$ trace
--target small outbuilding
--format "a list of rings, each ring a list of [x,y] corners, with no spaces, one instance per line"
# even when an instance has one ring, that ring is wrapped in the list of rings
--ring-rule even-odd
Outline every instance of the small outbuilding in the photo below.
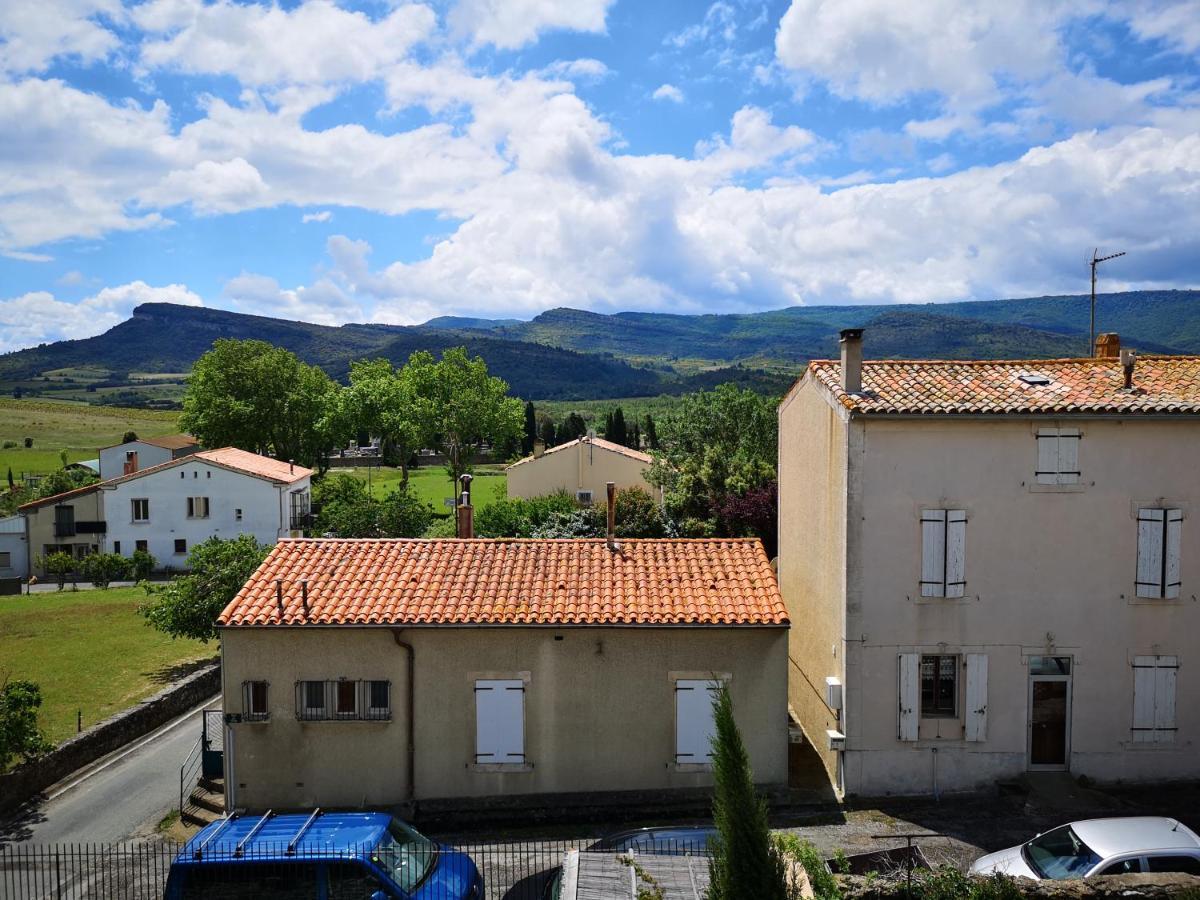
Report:
[[[594,436],[588,435],[531,455],[508,466],[506,470],[508,496],[529,498],[566,490],[582,503],[600,502],[604,498],[607,482],[613,482],[619,490],[637,486],[661,501],[661,491],[647,480],[646,476],[654,459],[650,455]]]
[[[99,452],[99,474],[102,479],[107,480],[131,474],[193,454],[201,449],[199,441],[193,436],[186,434],[171,434],[156,437],[142,438],[103,448]]]

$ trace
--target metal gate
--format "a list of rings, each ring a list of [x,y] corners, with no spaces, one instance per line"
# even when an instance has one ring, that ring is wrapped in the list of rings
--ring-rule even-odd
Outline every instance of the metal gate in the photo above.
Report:
[[[203,713],[202,738],[202,756],[201,775],[206,778],[221,778],[224,774],[223,758],[224,752],[224,722],[222,709],[205,709]]]

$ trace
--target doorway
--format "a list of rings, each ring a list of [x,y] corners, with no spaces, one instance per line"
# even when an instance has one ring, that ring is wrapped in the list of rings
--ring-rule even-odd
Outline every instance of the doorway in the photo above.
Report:
[[[1069,770],[1072,679],[1072,657],[1055,657],[1045,656],[1029,658],[1029,672],[1028,761],[1030,770]]]

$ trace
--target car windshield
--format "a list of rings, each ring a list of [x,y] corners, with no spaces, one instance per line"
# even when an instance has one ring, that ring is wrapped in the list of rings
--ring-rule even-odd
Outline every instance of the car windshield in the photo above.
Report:
[[[1084,876],[1101,861],[1099,856],[1078,837],[1069,826],[1061,826],[1037,837],[1023,846],[1022,851],[1025,860],[1037,875],[1044,879],[1064,879]]]
[[[425,879],[436,863],[437,857],[437,845],[433,842],[405,824],[393,819],[384,837],[372,852],[371,860],[383,868],[402,889],[410,893]]]

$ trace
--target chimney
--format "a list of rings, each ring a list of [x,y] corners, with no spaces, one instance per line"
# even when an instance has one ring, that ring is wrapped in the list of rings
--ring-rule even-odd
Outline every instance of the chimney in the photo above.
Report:
[[[289,459],[289,474],[294,474],[294,459]]]
[[[278,609],[281,616],[282,616],[285,606],[284,602],[283,585],[282,579],[275,579],[276,591],[276,596]]]
[[[1121,356],[1120,338],[1118,333],[1102,333],[1096,337],[1094,352],[1095,358],[1111,358],[1115,359]]]
[[[539,458],[544,454],[546,447],[546,443],[542,440],[539,439],[534,441],[533,446],[533,454],[534,458]]]
[[[125,455],[125,462],[123,468],[123,475],[135,474],[138,470],[138,455],[137,451],[127,451]]]
[[[846,393],[853,394],[862,393],[862,343],[863,329],[843,329],[840,333],[841,365],[841,387]]]
[[[610,481],[606,483],[607,505],[607,545],[609,550],[613,552],[619,551],[619,546],[616,541],[615,528],[615,501],[616,491],[614,482]]]
[[[1129,390],[1133,390],[1133,377],[1136,360],[1136,353],[1130,349],[1124,349],[1120,351],[1120,361],[1123,369],[1124,377],[1124,389]]]
[[[473,507],[471,506],[470,485],[473,477],[469,474],[463,474],[460,479],[462,487],[460,503],[457,509],[457,533],[459,538],[473,538]]]
[[[302,579],[300,583],[301,587],[302,604],[305,615],[307,616],[309,612],[308,591],[308,583],[307,579]]]

